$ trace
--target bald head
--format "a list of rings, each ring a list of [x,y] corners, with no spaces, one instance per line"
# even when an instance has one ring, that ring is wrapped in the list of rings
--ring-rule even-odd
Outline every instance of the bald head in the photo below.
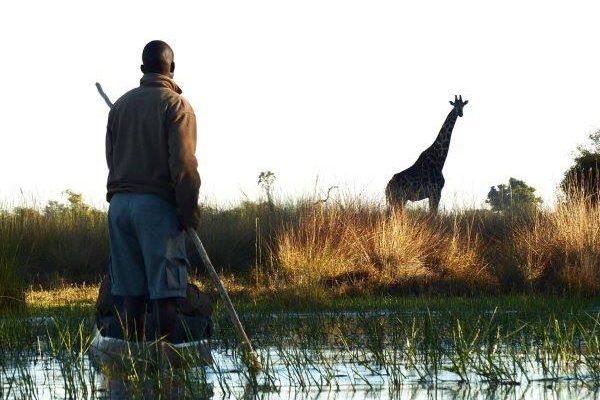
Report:
[[[174,53],[170,46],[164,42],[159,40],[155,40],[148,43],[143,49],[142,58],[143,64],[141,67],[142,73],[157,73],[173,77],[174,70],[175,66],[174,61]]]

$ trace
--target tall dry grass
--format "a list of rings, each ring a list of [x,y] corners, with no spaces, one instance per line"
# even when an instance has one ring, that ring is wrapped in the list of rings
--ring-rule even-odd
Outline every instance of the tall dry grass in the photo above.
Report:
[[[306,211],[301,217],[301,223],[292,228],[285,227],[276,235],[277,268],[291,285],[342,291],[393,291],[425,293],[521,292],[538,291],[592,295],[600,294],[600,208],[583,195],[575,197],[571,195],[568,202],[561,198],[554,209],[520,210],[500,214],[485,210],[466,210],[433,216],[416,210],[398,214],[389,214],[372,206],[344,207],[332,205]]]
[[[25,278],[18,255],[19,248],[21,244],[21,237],[14,234],[15,231],[14,220],[0,223],[0,311],[6,308],[17,306],[25,301]]]
[[[317,207],[305,211],[301,216],[300,223],[294,227],[284,226],[277,234],[275,252],[277,256],[277,267],[283,276],[290,284],[300,287],[318,287],[345,290],[377,291],[381,290],[431,292],[442,290],[477,291],[485,288],[492,289],[496,284],[487,262],[482,256],[481,241],[473,228],[473,221],[468,221],[466,215],[460,214],[449,217],[436,217],[423,212],[407,212],[390,214],[371,205],[355,204],[348,206],[335,204]]]
[[[311,293],[452,293],[549,291],[555,293],[600,294],[600,210],[584,196],[570,197],[568,202],[562,200],[552,209],[503,213],[475,209],[445,212],[435,216],[416,209],[393,215],[381,206],[350,197],[317,201],[309,198],[277,204],[246,202],[230,208],[202,206],[199,233],[215,267],[250,291],[263,289]],[[105,271],[108,255],[108,238],[106,226],[106,214],[77,202],[63,207],[56,204],[40,209],[23,207],[0,212],[0,240],[3,246],[0,252],[0,287],[8,288],[11,281],[41,284],[96,282]]]
[[[10,212],[6,210],[0,213],[0,240],[6,240],[10,237],[19,239],[19,245],[12,248],[20,263],[20,269],[30,283],[71,282],[91,281],[97,279],[98,275],[106,271],[108,255],[108,243],[106,223],[106,213],[85,207],[68,207],[42,210],[20,207]]]
[[[530,224],[522,224],[515,229],[514,240],[515,251],[519,259],[527,283],[534,289],[547,289],[560,292],[576,292],[586,294],[597,294],[600,289],[600,207],[592,203],[588,197],[581,194],[558,204],[554,210],[535,213]]]
[[[0,207],[0,239],[18,260],[18,269],[30,284],[49,286],[61,283],[97,282],[107,271],[109,244],[106,212],[92,208],[71,194],[71,202],[64,204],[54,201],[45,206]],[[302,201],[274,206],[264,203],[245,202],[235,207],[223,208],[208,205],[199,207],[201,221],[198,232],[216,267],[225,273],[248,274],[251,269],[268,261],[270,238],[274,236],[275,228],[284,223],[298,219],[297,215],[304,208]],[[201,266],[199,257],[190,252],[195,266]]]

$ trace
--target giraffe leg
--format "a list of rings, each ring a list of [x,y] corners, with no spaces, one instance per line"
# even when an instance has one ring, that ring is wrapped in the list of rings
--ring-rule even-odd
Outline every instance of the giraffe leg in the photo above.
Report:
[[[441,198],[441,192],[433,192],[429,197],[429,212],[433,214],[437,214],[438,212],[439,203]]]

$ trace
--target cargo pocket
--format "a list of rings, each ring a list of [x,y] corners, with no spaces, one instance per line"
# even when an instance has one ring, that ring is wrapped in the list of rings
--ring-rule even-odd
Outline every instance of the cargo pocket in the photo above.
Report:
[[[189,264],[185,247],[185,233],[183,230],[180,234],[167,240],[165,259],[166,257],[166,268],[165,272],[166,276],[167,289],[172,290],[186,290],[187,282],[187,268]]]

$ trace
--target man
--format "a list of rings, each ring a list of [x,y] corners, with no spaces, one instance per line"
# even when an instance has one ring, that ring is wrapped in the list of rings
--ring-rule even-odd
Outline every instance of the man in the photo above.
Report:
[[[107,199],[110,203],[108,217],[111,254],[111,269],[112,294],[124,297],[123,310],[128,339],[142,341],[144,333],[145,298],[151,301],[158,335],[168,341],[176,323],[176,298],[186,296],[187,277],[184,229],[197,227],[196,212],[200,182],[195,154],[196,142],[196,124],[194,110],[181,95],[182,91],[173,80],[175,66],[173,50],[164,42],[156,40],[148,43],[143,50],[141,70],[144,74],[138,87],[128,92],[116,101],[109,114],[106,138],[106,157],[109,171],[107,185]]]

